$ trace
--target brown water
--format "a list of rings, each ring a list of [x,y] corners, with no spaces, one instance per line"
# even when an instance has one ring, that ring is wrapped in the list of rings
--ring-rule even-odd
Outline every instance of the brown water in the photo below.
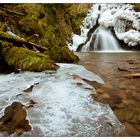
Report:
[[[80,59],[79,64],[83,65],[84,66],[89,70],[102,77],[106,84],[104,85],[100,85],[96,83],[89,83],[92,85],[96,88],[98,95],[94,96],[94,94],[92,97],[101,102],[109,104],[112,109],[118,118],[125,126],[125,131],[120,135],[123,136],[140,136],[140,77],[133,77],[128,74],[140,73],[140,52],[133,52],[111,53],[106,53],[92,52],[82,53],[76,53],[76,55],[78,55]]]

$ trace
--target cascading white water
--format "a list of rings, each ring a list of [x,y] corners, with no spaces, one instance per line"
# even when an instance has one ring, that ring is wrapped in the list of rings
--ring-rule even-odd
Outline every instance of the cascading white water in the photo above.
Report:
[[[116,50],[120,50],[120,47],[117,41],[109,30],[104,27],[100,26],[94,31],[94,32],[91,37],[89,41],[86,43],[87,44],[83,46],[81,51],[83,52],[97,50],[111,51],[111,50],[113,51],[114,50],[118,51]]]
[[[124,50],[120,49],[116,39],[114,37],[110,31],[109,33],[109,28],[111,27],[116,37],[117,38],[130,46],[131,48],[139,45],[140,43],[140,21],[139,23],[140,16],[139,12],[137,12],[133,9],[133,5],[131,4],[93,4],[93,5],[89,11],[83,22],[83,25],[80,26],[81,30],[81,34],[79,35],[73,34],[72,39],[72,43],[68,44],[69,49],[73,50],[74,51],[84,51],[82,52],[98,50],[117,51],[122,51]],[[97,28],[97,25],[101,25],[108,29],[108,31],[101,28]],[[94,33],[90,34],[92,30],[92,32],[94,28],[95,29]],[[90,37],[89,34],[91,35]]]

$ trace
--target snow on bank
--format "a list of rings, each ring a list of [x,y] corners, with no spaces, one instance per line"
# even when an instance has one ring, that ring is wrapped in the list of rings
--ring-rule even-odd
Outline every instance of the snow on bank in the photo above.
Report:
[[[99,76],[92,73],[88,71],[82,66],[71,64],[60,64],[60,69],[56,72],[42,72],[38,73],[32,72],[27,72],[16,74],[0,75],[0,117],[2,116],[5,108],[14,101],[19,101],[23,104],[26,104],[31,99],[38,103],[33,107],[28,109],[28,119],[32,127],[32,130],[23,134],[22,136],[112,136],[115,134],[117,135],[122,129],[123,127],[113,113],[109,106],[97,102],[92,99],[89,95],[95,91],[95,89],[83,81],[81,78],[83,78],[91,81],[95,81],[99,83],[105,83]],[[17,97],[16,95],[20,93],[24,90],[34,84],[35,85],[31,93],[27,93]],[[77,82],[81,84],[85,86],[78,86]],[[89,87],[87,89],[83,87]],[[40,83],[36,85],[35,83]],[[75,74],[75,78],[73,77]]]
[[[102,25],[108,28],[111,27],[113,27],[118,39],[122,40],[130,46],[135,46],[139,44],[140,44],[140,12],[136,12],[133,10],[133,6],[130,4],[93,4],[86,17],[83,22],[83,24],[81,27],[81,35],[72,35],[73,43],[68,45],[68,47],[75,51],[80,44],[85,42],[87,38],[87,34],[88,32],[96,23],[97,22],[101,25]],[[77,38],[81,38],[79,42]],[[99,17],[99,19],[97,18]],[[98,19],[98,22],[97,20]]]

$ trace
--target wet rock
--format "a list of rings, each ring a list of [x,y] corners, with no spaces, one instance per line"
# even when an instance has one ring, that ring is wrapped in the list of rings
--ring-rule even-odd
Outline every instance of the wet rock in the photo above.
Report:
[[[86,79],[83,79],[83,81],[84,81],[96,89],[97,89],[101,86],[102,86],[104,85],[95,81],[90,81]]]
[[[31,85],[30,87],[24,90],[23,91],[27,93],[32,92],[34,85]]]
[[[79,82],[78,82],[77,81],[76,86],[82,86],[84,84]]]
[[[128,74],[124,75],[124,77],[131,78],[140,78],[140,73],[130,73],[132,74]]]
[[[68,73],[68,75],[73,76],[71,77],[75,80],[79,80],[80,79],[81,81],[82,78],[80,76],[73,73]]]
[[[139,131],[140,133],[140,124],[135,124],[135,126],[138,132]],[[139,135],[140,135],[140,134],[139,133]]]
[[[26,108],[34,107],[35,103],[36,104],[38,103],[36,102],[35,101],[31,99],[26,106],[28,107]]]
[[[140,66],[134,65],[132,66],[119,66],[118,69],[119,71],[123,71],[135,73],[139,72]]]
[[[114,112],[118,119],[122,122],[125,120],[125,112],[122,110],[116,109]]]
[[[129,71],[129,68],[120,66],[119,65],[118,70],[123,71]]]
[[[140,136],[140,133],[139,132],[134,125],[133,125],[130,123],[126,122],[124,123],[125,127],[125,131],[120,135],[125,136]]]
[[[133,60],[126,60],[126,62],[128,62],[130,64],[135,64],[135,61]]]
[[[79,82],[75,83],[76,86],[86,89],[91,90],[93,90],[93,87],[87,84]]]
[[[24,95],[24,94],[32,92],[34,86],[40,84],[38,83],[34,83],[34,85],[32,85],[28,88],[24,90],[23,89],[23,93],[17,94],[16,97],[21,96],[19,95]]]
[[[22,104],[19,102],[13,102],[12,104],[5,109],[4,114],[0,119],[0,132],[6,132],[4,131],[8,132],[9,135],[13,133],[17,133],[15,134],[20,135],[26,131],[30,131],[31,130],[31,126],[29,125],[29,121],[27,120],[26,119],[27,114],[23,104]]]
[[[125,120],[127,121],[133,119],[134,115],[134,112],[130,111],[126,111],[124,112],[125,116]]]
[[[105,104],[107,104],[109,102],[110,98],[110,96],[106,93],[96,94],[94,93],[90,95],[96,100],[96,101],[101,102]]]

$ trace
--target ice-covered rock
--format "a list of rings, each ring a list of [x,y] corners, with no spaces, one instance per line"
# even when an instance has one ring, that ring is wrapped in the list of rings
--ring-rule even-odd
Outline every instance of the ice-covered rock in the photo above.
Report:
[[[34,107],[27,109],[27,118],[32,128],[32,130],[23,134],[22,136],[111,136],[118,135],[123,128],[122,124],[117,119],[108,105],[102,104],[93,100],[90,96],[91,93],[95,92],[95,88],[84,88],[84,86],[77,86],[80,85],[88,85],[81,79],[86,79],[91,81],[95,81],[101,83],[105,82],[97,75],[88,71],[82,66],[71,64],[57,64],[61,66],[60,67],[57,72],[49,71],[51,72],[24,72],[16,74],[0,75],[0,117],[2,116],[6,107],[10,104],[16,101],[21,102],[24,106],[31,100],[35,101]],[[33,89],[28,93],[24,93],[25,89],[29,88],[32,85],[34,85]],[[23,93],[20,96],[19,93]],[[12,136],[16,136],[14,133]]]

